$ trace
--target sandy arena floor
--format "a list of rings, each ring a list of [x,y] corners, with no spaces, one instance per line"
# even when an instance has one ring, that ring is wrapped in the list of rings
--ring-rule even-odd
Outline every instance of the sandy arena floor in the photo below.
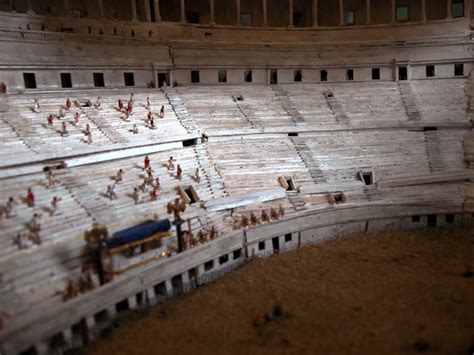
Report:
[[[468,265],[474,268],[474,236],[467,231],[430,229],[404,232],[387,232],[340,238],[320,245],[303,247],[296,251],[264,259],[258,259],[215,282],[179,298],[137,313],[114,324],[114,330],[104,339],[83,350],[85,354],[334,354],[383,354],[416,353],[413,345],[420,336],[430,346],[427,353],[446,354],[470,354],[469,347],[474,345],[474,277],[463,277]],[[264,323],[263,316],[271,311],[278,297],[282,299],[284,318]]]

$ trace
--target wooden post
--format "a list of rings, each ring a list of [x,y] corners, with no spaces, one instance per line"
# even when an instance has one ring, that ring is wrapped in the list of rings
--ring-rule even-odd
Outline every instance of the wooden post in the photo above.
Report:
[[[215,11],[214,0],[209,0],[210,10],[210,17],[211,17],[210,21],[210,25],[215,25]]]
[[[392,24],[396,23],[396,0],[391,0],[391,22]]]
[[[236,26],[240,26],[241,22],[240,15],[241,10],[240,5],[240,0],[236,0]]]
[[[289,6],[289,27],[293,27],[294,26],[293,21],[293,0],[289,0],[288,4]]]
[[[314,28],[318,27],[318,0],[313,0],[312,3],[312,10],[313,22],[313,26]]]
[[[423,22],[427,22],[426,11],[426,0],[421,0],[422,19],[420,20]]]
[[[130,0],[131,5],[132,17],[132,21],[138,21],[137,17],[136,4],[136,0]]]
[[[339,12],[340,18],[339,25],[343,26],[344,24],[345,26],[344,17],[344,0],[339,0]]]
[[[267,15],[267,0],[262,0],[263,12],[263,26],[266,27],[268,26]]]
[[[162,19],[161,18],[160,9],[159,4],[160,6],[159,0],[154,0],[155,19],[155,20],[157,23],[161,22]]]
[[[447,17],[448,19],[452,18],[452,0],[448,0],[447,3]]]
[[[180,5],[181,14],[181,18],[180,22],[182,23],[186,23],[185,8],[185,0],[181,0]]]
[[[370,0],[366,0],[366,24],[371,24],[371,2]]]

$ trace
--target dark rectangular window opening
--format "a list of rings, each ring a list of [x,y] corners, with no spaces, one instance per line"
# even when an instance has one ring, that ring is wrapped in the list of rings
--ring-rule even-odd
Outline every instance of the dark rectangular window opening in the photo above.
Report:
[[[454,75],[457,76],[463,76],[464,74],[464,65],[463,63],[459,63],[454,65]]]
[[[272,244],[274,253],[278,253],[280,249],[279,241],[279,237],[276,237],[272,238]]]
[[[433,65],[427,65],[426,68],[426,77],[434,77],[435,75],[435,66]]]
[[[353,69],[348,69],[346,72],[346,80],[350,81],[354,80],[354,73]]]
[[[186,19],[187,23],[194,24],[199,24],[200,22],[200,13],[197,11],[188,11],[190,10],[186,11]]]
[[[143,297],[143,292],[141,292],[137,294],[136,295],[137,304],[139,305],[143,304],[143,303],[145,299],[145,297]]]
[[[298,133],[296,132],[290,132],[289,134],[288,132],[288,137],[298,137]]]
[[[408,6],[397,6],[396,11],[396,21],[399,22],[407,22],[409,19],[409,10]]]
[[[116,310],[118,313],[125,312],[129,310],[129,306],[128,299],[126,299],[119,302],[115,305]]]
[[[188,147],[195,146],[197,143],[197,139],[186,139],[188,140],[183,140],[182,143],[183,147]]]
[[[252,70],[248,70],[244,72],[244,81],[248,83],[251,83],[253,81],[252,76]]]
[[[261,250],[265,250],[266,247],[265,242],[266,241],[260,241],[258,244],[258,250],[261,251]]]
[[[219,257],[219,263],[220,265],[224,264],[228,262],[229,258],[228,254],[224,255],[223,255]]]
[[[366,186],[369,186],[374,184],[374,176],[372,171],[368,171],[370,172],[360,172],[360,177],[362,182],[363,181]]]
[[[165,296],[167,295],[166,286],[165,282],[162,282],[154,286],[154,290],[156,295],[161,296]]]
[[[36,89],[37,87],[35,73],[23,73],[23,75],[24,85],[26,89]]]
[[[285,242],[291,242],[292,240],[292,234],[290,233],[286,234],[285,235]]]
[[[212,260],[209,261],[204,264],[204,269],[206,272],[212,270],[214,266],[214,261]]]
[[[94,87],[103,87],[105,86],[104,75],[103,73],[93,73]]]
[[[188,197],[190,201],[190,205],[191,204],[195,203],[199,201],[199,199],[196,192],[192,186],[188,186],[190,187],[184,189],[184,191]]]
[[[296,11],[294,12],[293,13],[293,26],[298,27],[304,27],[303,15],[301,11]]]
[[[437,215],[435,214],[430,214],[432,215],[428,215],[427,222],[427,226],[429,227],[433,227],[437,225]]]
[[[278,71],[275,69],[271,69],[270,74],[270,83],[271,85],[275,85],[278,84]]]
[[[411,217],[412,223],[418,223],[422,220],[421,219],[420,215],[414,215]]]
[[[347,25],[353,25],[354,23],[354,11],[352,10],[345,10],[344,13],[344,24]]]
[[[61,84],[62,88],[72,88],[72,81],[71,74],[69,73],[62,73],[60,74]]]
[[[321,82],[325,82],[328,81],[328,72],[325,70],[321,70],[320,75],[320,80]]]
[[[239,259],[242,255],[242,249],[238,249],[234,251],[233,252],[233,258],[234,260]]]
[[[227,71],[225,70],[219,70],[218,73],[218,82],[221,83],[226,83],[227,81]]]
[[[449,224],[454,224],[455,218],[454,214],[446,214],[445,219],[446,223]]]
[[[380,80],[380,68],[372,68],[372,80]]]
[[[454,18],[464,17],[464,0],[454,0],[451,6],[451,11],[453,19]]]
[[[439,129],[436,127],[428,126],[424,126],[426,127],[423,127],[423,130],[424,132],[429,131],[436,131]]]
[[[295,70],[294,73],[294,82],[302,82],[302,71],[300,70]]]
[[[130,72],[125,72],[124,74],[124,78],[125,86],[130,87],[135,86],[134,73]]]
[[[194,83],[200,83],[200,72],[197,70],[192,70],[191,73],[191,82]]]
[[[399,81],[403,81],[408,80],[408,74],[407,67],[399,67],[398,70],[398,79]]]
[[[160,88],[164,86],[169,86],[169,74],[167,73],[158,73],[158,88]]]

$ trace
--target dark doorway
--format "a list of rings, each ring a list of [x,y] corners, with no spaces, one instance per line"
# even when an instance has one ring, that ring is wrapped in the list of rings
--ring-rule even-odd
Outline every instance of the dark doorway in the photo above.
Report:
[[[169,74],[167,73],[158,73],[158,87],[160,88],[164,86],[169,86]]]
[[[131,86],[135,86],[134,75],[134,73],[129,72],[125,72],[124,74],[124,78],[125,86],[129,87]]]
[[[294,82],[302,82],[302,71],[300,70],[295,70],[294,73]]]
[[[93,73],[94,86],[97,87],[103,87],[105,86],[104,75],[103,73]]]
[[[321,70],[320,75],[320,81],[322,82],[326,82],[328,79],[328,72],[325,70]]]
[[[304,25],[303,16],[301,12],[294,12],[293,15],[293,25],[296,27],[303,27]]]
[[[250,70],[248,70],[244,72],[244,81],[247,82],[252,82],[253,78],[252,80],[252,71]]]
[[[372,80],[380,80],[380,69],[378,68],[372,68]]]
[[[273,250],[275,254],[278,253],[279,253],[279,237],[274,237],[273,239],[272,237],[272,242]]]
[[[457,64],[455,64],[455,76],[463,76],[464,74],[464,65],[461,63]]]
[[[270,83],[271,85],[275,85],[278,84],[278,71],[276,69],[272,69],[270,72]]]
[[[346,72],[346,80],[350,81],[354,80],[354,73],[353,69],[348,69]]]
[[[36,89],[37,87],[35,75],[34,73],[23,73],[24,85],[26,89]]]
[[[191,73],[191,82],[194,83],[200,83],[200,72],[197,70],[192,70]]]
[[[426,77],[434,77],[435,75],[435,66],[433,65],[427,65],[426,68]]]
[[[437,215],[433,214],[429,215],[428,214],[427,225],[429,227],[433,227],[437,225]]]
[[[62,88],[72,88],[72,83],[71,74],[69,73],[62,73],[60,74],[61,84]]]
[[[408,79],[408,74],[407,67],[399,67],[398,72],[398,80],[400,81],[404,81]]]
[[[156,22],[155,9],[154,0],[149,0],[149,3],[148,4],[150,9],[151,19],[152,22]]]
[[[199,12],[195,11],[186,11],[186,19],[188,23],[195,24],[199,24],[200,20],[200,16]]]

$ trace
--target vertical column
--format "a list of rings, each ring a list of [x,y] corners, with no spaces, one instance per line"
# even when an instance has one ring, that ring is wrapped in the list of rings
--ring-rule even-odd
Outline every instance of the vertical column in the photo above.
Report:
[[[186,23],[185,8],[185,0],[181,0],[180,4],[181,16],[181,21],[179,22],[183,23]]]
[[[70,15],[69,8],[69,0],[64,0],[64,10],[65,16],[69,16]]]
[[[391,0],[391,22],[392,24],[396,23],[396,0]]]
[[[447,3],[447,18],[452,18],[452,0],[448,0]]]
[[[267,15],[267,0],[262,0],[263,12],[263,26],[266,27],[268,26]]]
[[[159,4],[160,6],[159,0],[154,0],[155,17],[155,19],[157,23],[161,22],[161,18],[160,9]]]
[[[138,21],[137,17],[136,4],[136,0],[130,0],[131,6],[132,17],[132,21]]]
[[[9,11],[12,12],[13,12],[14,8],[13,0],[9,0]]]
[[[97,0],[97,4],[99,12],[99,19],[104,19],[104,14],[103,1],[101,0]]]
[[[214,0],[209,0],[210,10],[210,25],[215,25],[215,11]]]
[[[289,6],[289,27],[293,27],[293,0],[289,0],[288,4]]]
[[[371,24],[371,2],[370,0],[366,0],[366,24]]]
[[[32,13],[34,16],[35,12],[33,10],[32,6],[32,2],[31,0],[27,0],[27,13],[31,15]]]
[[[151,22],[151,13],[149,0],[143,0],[142,3],[142,8],[145,14],[145,19],[147,22]]]
[[[340,18],[339,25],[341,25],[341,26],[345,24],[344,19],[344,0],[339,0],[339,12]]]
[[[236,26],[240,26],[241,21],[240,18],[240,14],[241,10],[240,5],[240,0],[236,0]]]
[[[421,0],[422,19],[421,20],[422,22],[426,22],[427,21],[426,12],[426,0]]]
[[[313,0],[312,3],[312,13],[313,23],[313,27],[318,27],[318,0]]]

